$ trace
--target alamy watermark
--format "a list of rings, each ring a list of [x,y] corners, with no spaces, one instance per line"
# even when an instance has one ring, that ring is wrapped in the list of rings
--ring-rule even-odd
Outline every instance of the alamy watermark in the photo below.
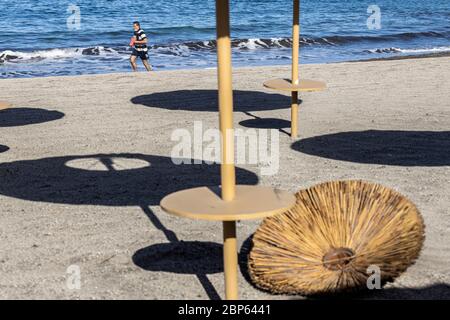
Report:
[[[224,132],[227,136],[227,141],[232,141],[228,146],[228,159],[224,159],[225,164],[234,163],[240,165],[244,164],[259,165],[261,175],[265,175],[269,176],[278,173],[279,167],[279,131],[270,129],[231,129]],[[217,164],[222,163],[222,152],[221,154],[222,137],[221,132],[217,129],[210,129],[204,130],[202,121],[194,121],[193,133],[187,129],[177,129],[172,132],[171,141],[176,142],[171,152],[172,162],[177,165],[184,164]]]
[[[377,290],[381,289],[381,270],[378,266],[374,265],[370,265],[366,270],[367,274],[371,274],[370,275],[367,280],[366,284],[368,289],[371,290],[377,289]]]
[[[81,11],[79,6],[72,4],[70,4],[67,9],[67,13],[69,13],[70,14],[66,21],[67,27],[70,31],[79,30],[81,29]]]
[[[370,5],[367,10],[367,13],[370,14],[370,15],[367,20],[366,24],[368,29],[371,30],[380,30],[381,28],[381,10],[379,6],[377,5]]]
[[[79,266],[77,265],[71,265],[67,268],[66,273],[66,285],[69,290],[80,290],[81,288],[81,270]]]

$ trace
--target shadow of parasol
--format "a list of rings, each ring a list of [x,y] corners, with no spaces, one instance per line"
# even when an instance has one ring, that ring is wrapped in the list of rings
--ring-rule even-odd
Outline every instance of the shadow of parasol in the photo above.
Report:
[[[26,200],[53,203],[80,205],[121,206],[139,206],[157,229],[162,231],[170,243],[157,245],[144,249],[138,250],[133,259],[137,265],[150,271],[155,265],[147,259],[150,255],[155,261],[160,261],[159,268],[164,269],[164,260],[167,255],[174,257],[172,251],[176,252],[182,248],[189,248],[189,243],[180,242],[174,232],[166,228],[149,206],[154,205],[159,205],[161,199],[169,193],[177,191],[181,185],[193,187],[209,185],[216,186],[220,183],[220,170],[219,165],[195,164],[193,159],[183,159],[186,164],[176,165],[171,158],[149,155],[125,153],[118,154],[101,154],[74,156],[69,156],[0,163],[0,194],[7,196]],[[199,268],[185,270],[185,274],[195,274],[211,299],[216,299],[220,298],[206,275],[210,270],[205,274]],[[258,184],[258,178],[254,173],[237,167],[240,184]],[[198,250],[221,252],[221,245],[208,243],[204,244],[198,243],[192,248],[194,257]],[[214,254],[209,258],[212,265],[222,265],[221,255]],[[164,271],[171,272],[176,272],[168,267]],[[215,272],[222,272],[217,268]]]

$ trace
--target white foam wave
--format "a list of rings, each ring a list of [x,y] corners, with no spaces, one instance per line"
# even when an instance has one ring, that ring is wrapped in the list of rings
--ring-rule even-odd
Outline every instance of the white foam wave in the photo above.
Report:
[[[28,52],[19,51],[7,50],[0,52],[0,63],[6,63],[10,62],[12,63],[32,61],[37,61],[49,59],[51,60],[60,59],[67,59],[85,56],[106,56],[117,55],[118,53],[117,51],[111,48],[106,48],[102,46],[95,46],[97,47],[81,48],[69,48],[59,49],[39,50]]]
[[[406,49],[403,49],[395,47],[387,48],[382,48],[367,50],[368,53],[401,53],[420,54],[433,53],[450,52],[450,46],[444,46],[440,47],[426,48]]]

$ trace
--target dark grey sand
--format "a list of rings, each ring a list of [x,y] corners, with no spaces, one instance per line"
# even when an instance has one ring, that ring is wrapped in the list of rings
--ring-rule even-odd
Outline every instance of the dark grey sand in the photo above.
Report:
[[[221,223],[193,221],[166,215],[158,206],[159,200],[166,194],[184,187],[218,183],[218,168],[214,166],[174,166],[169,159],[174,143],[169,139],[174,129],[183,128],[193,131],[193,120],[201,120],[205,129],[218,126],[216,103],[216,71],[211,69],[129,74],[29,79],[0,80],[0,99],[13,103],[13,109],[0,112],[0,298],[115,299],[203,299],[223,297],[223,276],[221,266]],[[380,183],[398,190],[415,202],[422,213],[426,224],[426,244],[418,262],[386,289],[358,297],[367,298],[450,298],[450,74],[450,58],[436,58],[301,66],[301,76],[327,82],[329,88],[325,92],[304,94],[300,115],[300,139],[294,145],[286,134],[280,134],[280,171],[274,176],[257,176],[261,172],[256,165],[240,166],[238,176],[242,183],[257,183],[294,191],[325,181],[337,179],[362,179]],[[235,125],[258,116],[268,126],[283,126],[286,122],[264,118],[290,120],[289,98],[264,89],[261,82],[272,77],[290,77],[289,67],[238,68],[234,72],[234,87],[237,91]],[[252,287],[241,274],[240,279],[240,295],[242,299],[286,298],[266,294]],[[81,289],[72,291],[67,286],[67,267],[77,265],[81,272]],[[239,247],[256,230],[259,221],[238,223]]]

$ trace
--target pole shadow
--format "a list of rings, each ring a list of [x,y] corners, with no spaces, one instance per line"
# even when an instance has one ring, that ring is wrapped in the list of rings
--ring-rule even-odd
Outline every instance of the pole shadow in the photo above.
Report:
[[[10,108],[8,109],[0,110],[0,127],[10,127],[30,125],[43,123],[58,120],[64,117],[64,113],[58,111],[42,109],[34,108]]]
[[[9,147],[4,145],[0,145],[0,153],[3,153],[9,150]]]
[[[210,242],[200,242],[196,241],[188,242],[180,241],[174,232],[166,228],[152,211],[146,206],[141,206],[142,210],[144,211],[156,228],[162,231],[170,243],[159,244],[153,245],[136,251],[132,258],[133,262],[142,269],[155,272],[165,272],[181,274],[190,274],[195,275],[203,287],[208,296],[212,300],[221,300],[220,296],[206,275],[223,272],[222,261],[222,245]]]
[[[205,112],[218,112],[218,95],[217,90],[179,90],[177,91],[161,92],[145,95],[138,96],[131,99],[132,104],[142,105],[148,107],[172,110],[194,111]],[[286,109],[290,107],[290,97],[279,94],[273,94],[257,91],[250,91],[234,90],[233,94],[234,98],[234,109],[239,112],[262,111],[281,109]]]
[[[173,231],[166,228],[149,206],[158,205],[163,197],[181,189],[203,186],[220,186],[220,165],[194,164],[194,159],[183,159],[186,164],[175,165],[171,158],[139,154],[121,153],[123,154],[101,154],[77,156],[70,156],[0,163],[0,194],[20,199],[43,202],[79,205],[123,206],[139,206],[157,229],[162,231],[170,243],[153,245],[137,251],[133,256],[134,264],[146,270],[171,272],[195,275],[211,299],[220,299],[219,295],[207,277],[207,274],[222,272],[222,245],[206,242],[181,242]],[[239,184],[257,184],[259,180],[255,173],[236,167]],[[182,252],[184,258],[178,258]]]
[[[417,131],[370,130],[364,131],[344,132],[308,138],[295,142],[291,147],[291,149],[307,154],[337,160],[357,163],[402,166],[424,166],[429,167],[446,166],[450,166],[450,131]]]

